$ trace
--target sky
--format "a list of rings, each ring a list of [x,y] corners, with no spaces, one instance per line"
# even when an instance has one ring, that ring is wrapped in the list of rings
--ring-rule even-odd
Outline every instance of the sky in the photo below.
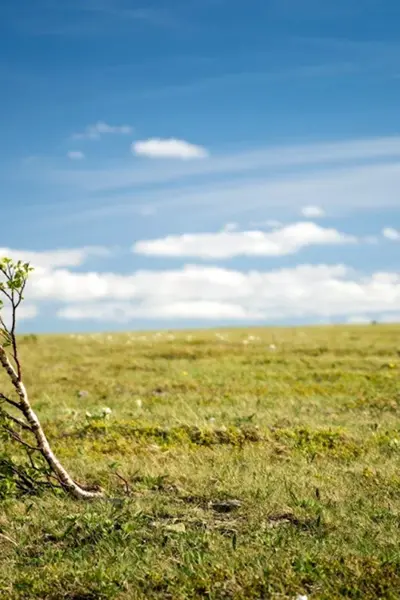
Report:
[[[0,24],[0,207],[1,222],[0,255],[30,261],[34,267],[18,317],[21,332],[70,332],[234,326],[400,321],[400,31],[400,2],[394,0],[74,0],[2,0]]]

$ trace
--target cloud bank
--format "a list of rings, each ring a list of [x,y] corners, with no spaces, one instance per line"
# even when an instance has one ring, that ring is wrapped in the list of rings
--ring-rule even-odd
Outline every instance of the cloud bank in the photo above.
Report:
[[[80,320],[119,321],[128,323],[135,318],[163,320],[174,319],[196,319],[208,321],[240,320],[271,322],[288,319],[315,319],[375,314],[379,313],[398,314],[400,303],[400,274],[391,272],[376,272],[368,275],[357,272],[343,265],[321,265],[303,265],[266,271],[252,270],[247,272],[210,266],[189,265],[173,270],[144,270],[125,275],[116,273],[74,272],[67,269],[39,269],[34,272],[29,283],[26,296],[36,305],[50,303],[58,305],[57,315],[64,319]]]

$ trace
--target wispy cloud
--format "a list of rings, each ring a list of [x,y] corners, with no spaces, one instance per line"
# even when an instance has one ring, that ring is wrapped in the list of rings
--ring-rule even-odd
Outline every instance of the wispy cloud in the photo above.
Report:
[[[81,160],[85,158],[85,154],[81,151],[70,151],[67,153],[67,157],[72,160]]]
[[[275,12],[285,17],[296,20],[301,19],[312,19],[319,20],[329,18],[339,17],[344,18],[349,17],[353,17],[360,13],[361,7],[356,3],[350,3],[346,0],[337,0],[333,3],[321,3],[317,0],[304,0],[300,3],[295,0],[272,0],[270,8]]]
[[[184,234],[177,236],[169,236],[159,239],[136,242],[132,248],[134,253],[150,256],[177,257],[192,257],[206,259],[224,259],[239,256],[266,256],[275,257],[294,254],[305,247],[317,245],[336,245],[356,243],[358,238],[329,228],[324,228],[312,222],[299,222],[270,232],[256,231],[224,231],[215,233]]]
[[[239,227],[238,223],[233,222],[229,222],[224,225],[223,230],[225,232],[231,232],[235,231],[239,229]]]
[[[113,126],[106,123],[102,121],[99,121],[93,125],[87,126],[83,132],[75,133],[72,135],[72,139],[88,139],[95,140],[100,139],[103,135],[112,134],[127,135],[132,133],[133,129],[130,125],[123,125]]]
[[[150,205],[144,205],[138,207],[138,212],[141,216],[148,217],[154,216],[157,212],[155,208]]]
[[[167,8],[146,6],[138,7],[132,7],[129,2],[122,0],[103,0],[100,2],[97,0],[86,1],[84,5],[78,0],[75,4],[78,11],[86,12],[95,16],[105,17],[110,25],[113,19],[120,26],[126,24],[131,24],[136,22],[148,24],[156,27],[167,28],[175,28],[179,23],[182,24],[181,19],[178,19],[176,12],[173,15]]]
[[[118,168],[114,164],[100,163],[97,169],[74,169],[42,163],[42,168],[38,165],[25,165],[25,175],[43,184],[60,186],[75,196],[79,195],[79,218],[91,218],[137,212],[140,206],[149,205],[160,212],[174,208],[205,213],[212,211],[218,218],[237,220],[240,214],[261,209],[273,219],[282,211],[293,210],[299,211],[305,207],[324,207],[330,215],[381,206],[391,207],[398,206],[398,190],[400,186],[400,137],[372,139],[263,148],[224,155],[215,151],[201,160],[175,161],[166,165],[161,161],[150,165],[143,161],[131,161]],[[68,211],[71,216],[71,202],[68,202]]]
[[[207,91],[231,88],[232,90],[242,87],[259,84],[272,84],[284,81],[302,80],[327,79],[338,77],[354,76],[366,69],[355,62],[344,61],[339,63],[315,64],[308,64],[274,71],[262,70],[241,71],[226,73],[205,77],[191,78],[181,83],[164,85],[133,92],[128,92],[128,97],[160,98],[190,95]],[[116,100],[121,99],[121,93],[116,92],[110,95]],[[126,94],[122,97],[126,100]]]
[[[151,305],[137,305],[124,302],[116,303],[101,303],[89,305],[68,306],[60,309],[57,314],[59,318],[76,321],[85,320],[106,321],[126,323],[135,318],[155,319],[159,320],[174,319],[184,320],[189,319],[195,319],[208,321],[223,320],[247,320],[253,316],[238,304],[226,302],[197,300],[193,301],[177,301],[168,303]]]
[[[24,249],[21,250],[8,248],[0,248],[0,257],[9,257],[15,260],[22,260],[30,263],[35,268],[55,269],[61,267],[76,267],[85,263],[90,257],[103,256],[109,256],[111,252],[108,248],[93,246],[74,249],[59,249],[48,251],[32,251]]]
[[[294,175],[246,178],[235,178],[234,174],[223,181],[203,181],[191,186],[178,186],[174,188],[157,186],[153,189],[132,191],[121,194],[111,191],[106,193],[107,201],[100,197],[96,199],[96,207],[90,199],[84,208],[81,203],[76,208],[76,218],[83,219],[106,218],[112,215],[120,215],[136,213],[141,205],[150,203],[161,216],[164,211],[178,210],[183,214],[210,216],[220,219],[237,219],[244,215],[260,211],[282,217],[300,209],[307,202],[317,203],[322,201],[332,215],[345,214],[377,208],[398,208],[398,190],[400,186],[400,161],[399,163],[347,168],[340,168],[313,171]],[[69,203],[69,214],[71,217],[71,207]]]
[[[151,158],[176,158],[184,160],[206,158],[209,154],[207,150],[203,147],[190,143],[186,141],[173,138],[166,139],[156,138],[146,139],[148,140],[137,141],[132,144],[132,152],[139,156],[145,156]]]
[[[9,16],[9,21],[16,28],[32,35],[71,36],[89,36],[113,34],[117,30],[119,34],[131,32],[134,25],[141,26],[147,24],[153,27],[164,28],[175,28],[178,24],[177,17],[164,8],[140,7],[133,7],[122,0],[88,0],[83,3],[78,0],[47,2],[43,0],[38,0],[33,7],[28,6],[22,11],[13,6]]]
[[[301,211],[302,215],[308,218],[320,218],[324,216],[325,216],[325,212],[321,207],[314,205],[308,205],[303,207],[302,207]]]
[[[283,227],[283,223],[281,221],[274,219],[266,219],[268,220],[260,221],[251,221],[249,225],[253,228],[270,229],[276,229],[280,227]]]
[[[333,166],[346,166],[354,162],[391,160],[400,158],[400,137],[347,140],[338,142],[269,147],[228,154],[223,154],[213,151],[212,156],[202,161],[192,161],[172,166],[159,166],[155,170],[153,165],[146,168],[142,163],[136,166],[131,163],[120,168],[110,167],[103,164],[97,169],[80,171],[79,173],[67,169],[48,171],[46,176],[51,177],[56,181],[67,184],[79,184],[91,192],[108,190],[117,191],[126,187],[155,183],[169,183],[195,177],[214,176],[252,174],[261,175],[267,168],[269,172],[283,167],[296,169],[308,167]],[[47,173],[40,173],[41,178]]]

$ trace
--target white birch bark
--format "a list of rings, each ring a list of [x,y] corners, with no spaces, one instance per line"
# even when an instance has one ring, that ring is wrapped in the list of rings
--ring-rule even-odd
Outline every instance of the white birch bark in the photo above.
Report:
[[[30,404],[27,392],[23,383],[10,361],[3,347],[0,344],[0,362],[4,369],[7,373],[18,395],[19,401],[15,404],[23,415],[29,428],[36,440],[38,450],[43,456],[50,468],[57,478],[64,489],[77,499],[90,499],[102,497],[103,493],[100,491],[91,491],[84,489],[74,481],[70,475],[56,457],[52,450],[38,418]]]

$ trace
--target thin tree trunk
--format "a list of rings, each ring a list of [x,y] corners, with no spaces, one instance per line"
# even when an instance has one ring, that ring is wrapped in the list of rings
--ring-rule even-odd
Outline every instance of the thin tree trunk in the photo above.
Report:
[[[18,376],[3,347],[0,344],[0,362],[6,371],[18,395],[19,399],[18,406],[25,418],[36,440],[38,448],[51,469],[59,480],[62,487],[77,499],[89,499],[103,497],[102,491],[92,491],[86,490],[81,487],[75,482],[56,457],[52,450],[36,414],[31,407],[26,389],[23,383]]]

